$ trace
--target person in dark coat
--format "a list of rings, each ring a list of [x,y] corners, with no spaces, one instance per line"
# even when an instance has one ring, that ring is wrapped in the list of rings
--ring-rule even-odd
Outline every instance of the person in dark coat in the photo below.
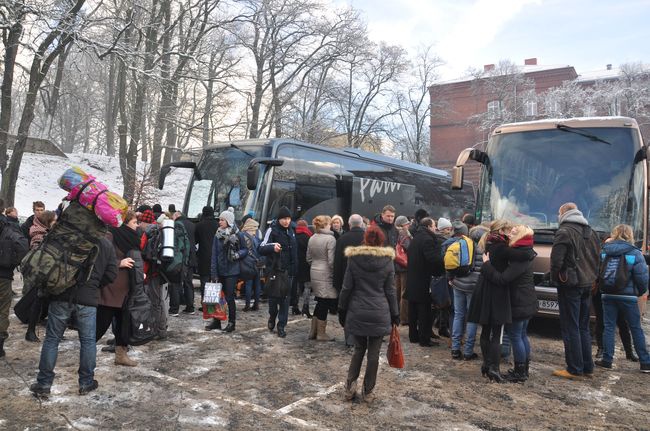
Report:
[[[98,383],[94,378],[94,371],[96,363],[96,317],[100,288],[114,281],[117,275],[117,260],[113,244],[106,238],[101,238],[98,246],[98,252],[89,279],[84,283],[80,283],[59,295],[51,297],[49,306],[46,337],[42,347],[37,380],[29,389],[36,395],[48,395],[55,376],[54,370],[56,364],[59,344],[74,312],[80,342],[79,389],[79,394],[84,395],[98,388]]]
[[[347,267],[348,258],[343,254],[348,247],[361,245],[364,239],[363,218],[358,214],[354,214],[349,217],[348,223],[350,230],[342,235],[336,242],[333,275],[333,281],[335,289],[340,292],[343,286],[343,280]],[[344,327],[345,337],[346,346],[354,346],[354,341],[353,337]]]
[[[208,205],[202,208],[202,216],[201,221],[196,224],[194,235],[194,243],[198,244],[197,257],[197,267],[200,278],[201,290],[201,303],[203,300],[205,287],[205,283],[210,280],[210,272],[212,256],[212,247],[215,234],[219,226],[219,222],[214,216],[214,209]]]
[[[297,284],[296,296],[303,296],[303,306],[301,311],[307,318],[311,319],[312,315],[310,314],[309,303],[311,291],[310,284],[310,266],[306,259],[307,250],[309,239],[313,236],[313,232],[310,230],[306,221],[300,218],[297,222],[295,231],[298,251],[298,268],[294,283]],[[295,299],[295,307],[298,308],[298,298]]]
[[[481,268],[481,276],[474,292],[468,314],[468,321],[482,325],[480,344],[483,357],[483,363],[481,369],[482,375],[498,382],[503,382],[499,371],[500,355],[500,342],[504,325],[512,322],[510,299],[508,287],[486,279],[484,273],[487,269],[485,263]],[[489,259],[491,265],[497,272],[504,272],[508,266],[508,234],[510,230],[510,225],[508,221],[500,219],[493,221],[490,225],[490,232],[481,239],[479,247],[484,250],[484,260]]]
[[[399,310],[394,283],[394,248],[382,246],[385,240],[382,230],[374,225],[365,232],[363,245],[345,248],[345,256],[349,259],[339,300],[339,321],[355,339],[355,348],[348,372],[345,390],[347,400],[352,400],[356,395],[356,384],[364,357],[367,350],[367,364],[361,394],[362,400],[369,402],[373,398],[372,394],[376,381],[382,337],[390,334],[392,325],[399,325]]]
[[[188,268],[184,269],[185,273],[182,283],[182,292],[185,305],[183,313],[190,314],[195,314],[194,299],[193,276],[198,263],[196,249],[196,225],[179,211],[174,214],[174,220],[183,224],[188,235],[190,250],[189,263]]]
[[[430,289],[431,276],[443,276],[445,272],[441,246],[441,242],[435,234],[436,227],[434,221],[427,217],[422,220],[414,238],[411,242],[407,252],[408,258],[406,296],[409,306],[408,314],[409,320],[409,341],[413,343],[419,342],[421,346],[429,347],[439,345],[431,340],[432,315]]]
[[[426,218],[424,217],[429,217],[429,214],[425,209],[421,208],[417,210],[416,211],[413,218],[413,219],[409,228],[409,230],[412,236],[415,236],[415,232],[416,233],[422,219]]]
[[[291,212],[287,207],[281,207],[276,218],[266,232],[262,242],[259,247],[260,254],[267,256],[266,268],[268,273],[275,265],[279,271],[286,271],[289,279],[289,292],[292,281],[292,278],[296,276],[298,267],[298,248],[296,238],[295,231],[292,225]],[[286,337],[286,333],[285,328],[288,321],[289,303],[289,295],[281,296],[273,296],[275,295],[272,291],[269,295],[269,312],[268,329],[271,331],[275,330],[277,318],[277,335],[282,338]]]
[[[370,225],[375,225],[381,228],[385,236],[385,241],[384,245],[394,247],[396,246],[398,239],[398,232],[394,224],[396,213],[395,207],[387,205],[383,208],[381,213],[376,215]]]
[[[508,288],[510,296],[511,316],[512,322],[504,326],[512,347],[515,365],[514,369],[509,371],[506,380],[513,382],[522,382],[528,379],[528,368],[531,350],[527,332],[528,321],[537,313],[537,300],[533,275],[532,263],[536,255],[533,249],[533,239],[534,233],[532,229],[523,225],[518,225],[513,227],[509,235],[508,266],[505,271],[499,272],[487,260],[480,271],[488,282],[495,283]]]

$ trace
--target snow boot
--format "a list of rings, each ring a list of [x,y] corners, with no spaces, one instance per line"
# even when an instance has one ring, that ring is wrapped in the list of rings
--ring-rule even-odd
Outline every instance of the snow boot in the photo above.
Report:
[[[133,367],[137,366],[137,362],[129,358],[127,354],[127,346],[116,346],[115,349],[115,362],[114,360],[115,365],[120,365]]]
[[[311,340],[316,339],[317,333],[317,329],[318,321],[315,317],[311,319],[311,324],[308,340],[309,338]]]
[[[31,342],[40,342],[40,340],[37,336],[35,331],[36,327],[36,319],[34,319],[30,318],[27,331],[25,335],[25,340]]]
[[[221,330],[221,320],[215,319],[213,318],[211,323],[205,326],[205,330],[207,331],[211,331],[212,330],[217,329]]]
[[[316,319],[317,323],[317,331],[316,340],[319,341],[334,341],[334,338],[329,336],[326,332],[327,322],[327,320],[322,320]]]
[[[527,378],[525,372],[526,363],[515,363],[513,370],[509,370],[508,374],[505,376],[505,380],[511,383],[521,383],[525,382]]]

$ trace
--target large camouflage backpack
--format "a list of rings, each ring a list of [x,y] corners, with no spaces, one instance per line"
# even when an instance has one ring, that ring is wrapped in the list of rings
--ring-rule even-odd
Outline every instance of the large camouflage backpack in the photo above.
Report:
[[[64,209],[55,225],[37,248],[29,251],[22,261],[21,266],[24,282],[38,288],[40,296],[59,295],[79,282],[86,282],[89,277],[97,255],[100,238],[106,236],[106,227],[96,216],[94,212],[84,207],[76,201],[71,201],[68,207]]]

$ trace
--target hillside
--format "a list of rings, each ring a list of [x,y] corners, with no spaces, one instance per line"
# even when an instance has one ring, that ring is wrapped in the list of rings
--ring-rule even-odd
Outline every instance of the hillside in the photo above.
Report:
[[[16,206],[20,217],[26,217],[32,214],[32,202],[38,200],[44,201],[47,209],[54,209],[68,193],[58,187],[58,179],[65,170],[73,166],[78,166],[105,184],[113,191],[117,193],[123,193],[123,181],[118,158],[86,153],[68,154],[68,158],[39,154],[25,153],[19,174],[16,192]],[[152,197],[150,204],[159,203],[166,209],[169,203],[174,203],[178,209],[182,209],[182,204],[191,173],[189,169],[174,169],[168,176],[165,183],[165,189],[161,191],[154,187],[147,189]],[[144,171],[144,164],[138,163],[138,172]],[[157,184],[157,174],[154,182]]]

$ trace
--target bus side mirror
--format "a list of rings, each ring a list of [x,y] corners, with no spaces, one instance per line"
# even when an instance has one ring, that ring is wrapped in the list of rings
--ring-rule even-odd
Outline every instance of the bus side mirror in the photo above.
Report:
[[[259,164],[270,166],[280,166],[284,164],[284,159],[259,157],[260,158],[253,158],[249,163],[247,170],[247,186],[248,190],[255,190],[257,186],[257,183],[259,175]]]
[[[456,166],[452,168],[452,175],[451,186],[452,190],[461,190],[463,187],[464,171],[464,167],[462,166]]]

